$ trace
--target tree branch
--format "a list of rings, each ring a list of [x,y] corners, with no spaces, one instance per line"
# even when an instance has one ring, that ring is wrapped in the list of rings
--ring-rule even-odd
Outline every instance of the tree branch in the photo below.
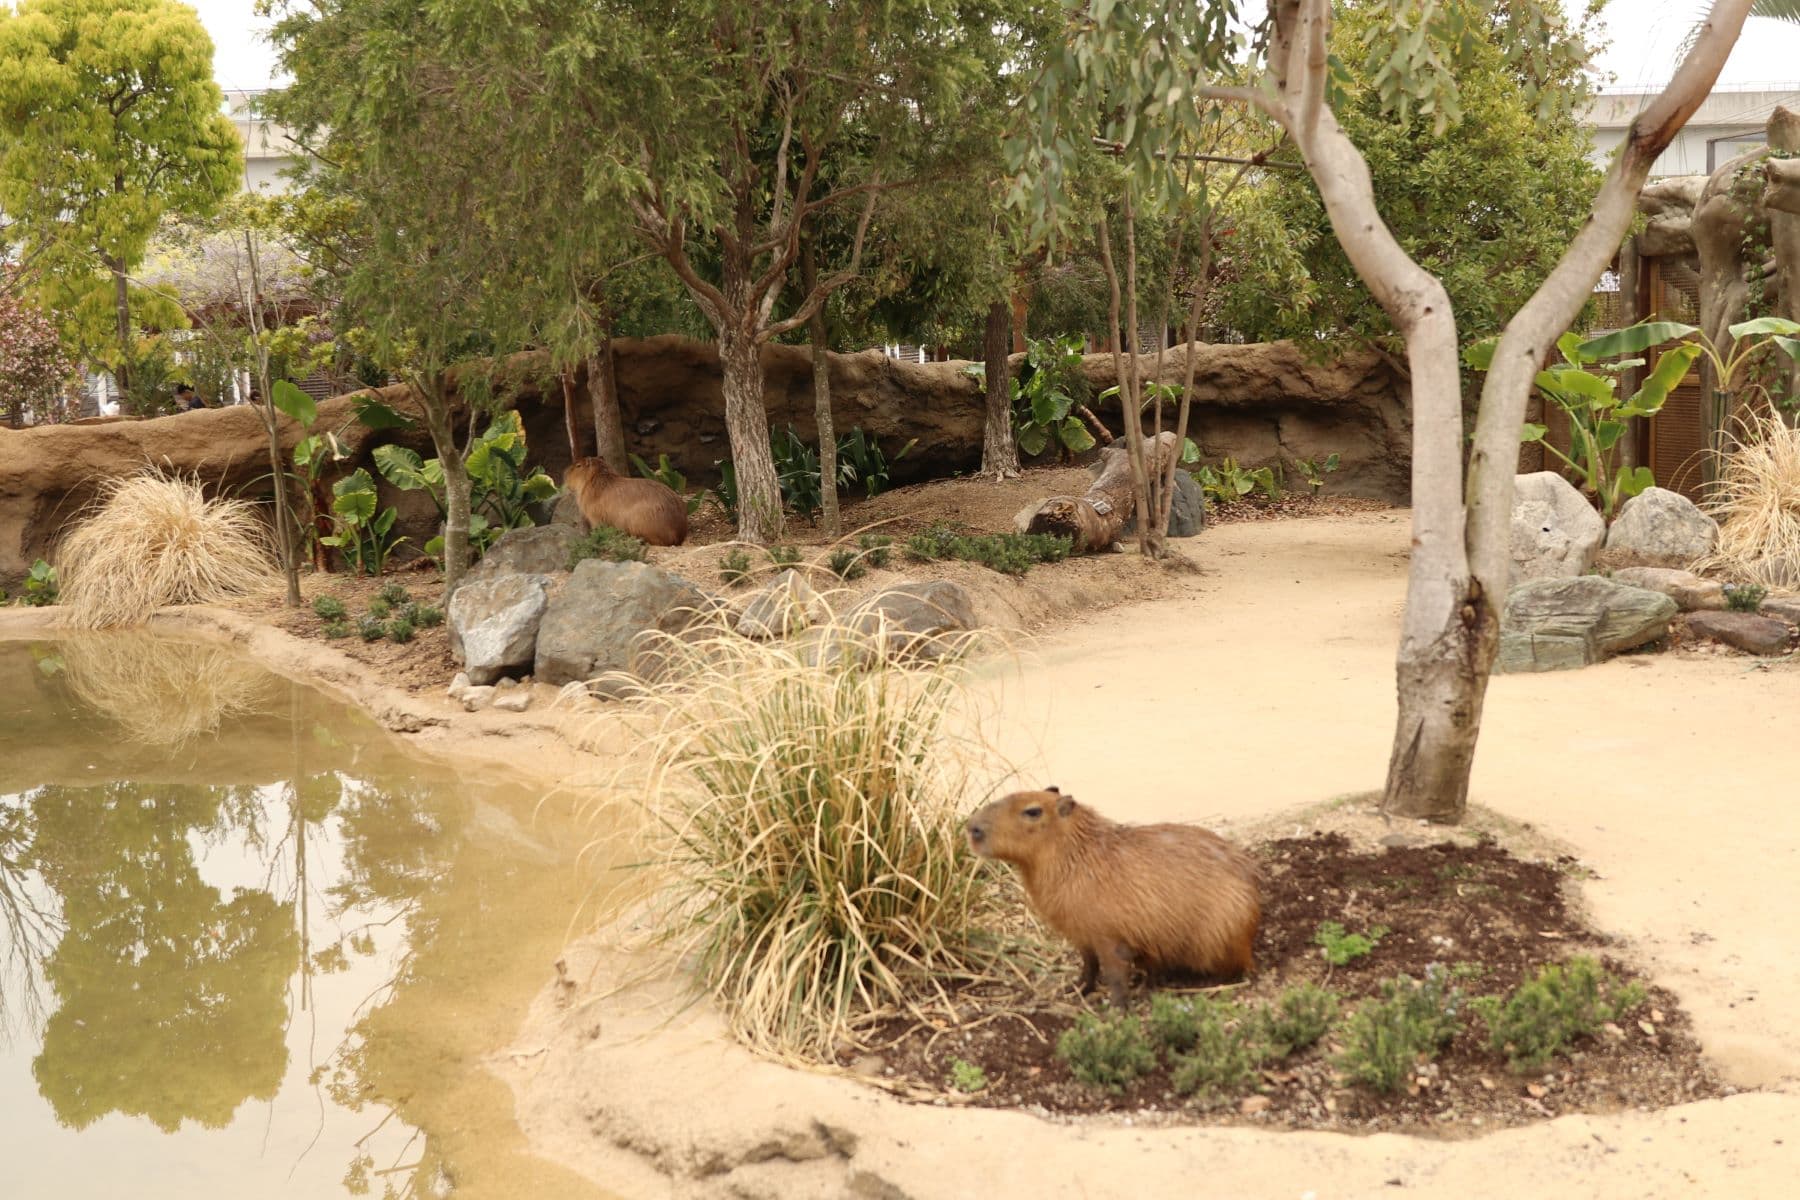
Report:
[[[864,208],[855,233],[850,263],[847,267],[829,276],[818,284],[789,318],[765,327],[757,338],[759,343],[766,342],[806,323],[831,293],[854,279],[858,273],[867,229],[871,219],[878,192],[870,191],[866,195]]]

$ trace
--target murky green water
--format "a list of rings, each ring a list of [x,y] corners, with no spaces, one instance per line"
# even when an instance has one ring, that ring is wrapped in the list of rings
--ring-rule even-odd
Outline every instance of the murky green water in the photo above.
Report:
[[[547,976],[583,884],[572,862],[580,835],[534,792],[507,781],[420,762],[360,715],[217,649],[112,635],[45,644],[0,641],[0,1051],[0,1195],[12,1200],[394,1196],[582,1197],[593,1192],[524,1151],[503,1086],[480,1070],[479,1056],[506,1043],[532,993]]]

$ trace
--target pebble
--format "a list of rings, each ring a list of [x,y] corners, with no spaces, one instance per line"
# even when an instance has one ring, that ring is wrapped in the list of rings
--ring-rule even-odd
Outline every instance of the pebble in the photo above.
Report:
[[[497,691],[493,686],[469,686],[463,692],[460,699],[466,711],[474,712],[484,707]]]
[[[466,672],[457,672],[448,686],[446,693],[449,698],[453,700],[461,699],[471,686],[471,681]]]
[[[493,709],[512,712],[524,712],[531,706],[532,698],[529,689],[521,688],[504,689],[494,697],[490,705]]]

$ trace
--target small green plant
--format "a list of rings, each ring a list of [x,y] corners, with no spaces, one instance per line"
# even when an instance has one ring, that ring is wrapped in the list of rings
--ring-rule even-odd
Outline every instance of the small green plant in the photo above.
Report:
[[[642,477],[662,483],[684,499],[687,511],[690,516],[697,510],[703,500],[703,493],[688,494],[686,475],[673,465],[666,453],[661,453],[656,468],[651,467],[644,459],[635,454],[629,455],[631,461]]]
[[[330,516],[334,532],[318,540],[323,544],[338,549],[352,571],[374,576],[380,574],[392,552],[407,539],[393,533],[398,511],[392,506],[378,510],[376,485],[366,469],[359,468],[334,484]]]
[[[893,543],[893,538],[883,535],[865,534],[859,538],[858,545],[864,552],[864,560],[872,569],[883,569],[889,565]]]
[[[349,636],[351,629],[348,623],[341,618],[326,621],[322,627],[322,633],[325,638],[335,640]]]
[[[1322,947],[1322,953],[1327,963],[1335,967],[1344,966],[1356,959],[1369,955],[1389,930],[1384,926],[1374,926],[1363,934],[1348,933],[1342,925],[1336,922],[1328,921],[1320,924],[1315,932],[1314,943]]]
[[[464,460],[471,489],[469,539],[477,556],[508,530],[532,525],[531,508],[557,495],[557,483],[538,466],[525,470],[528,445],[519,412],[509,409],[494,416],[475,440]],[[389,482],[403,490],[425,490],[443,517],[448,515],[442,464],[439,459],[422,460],[417,453],[394,443],[377,447],[372,453],[378,470]],[[435,537],[424,545],[425,554],[438,558],[442,553],[442,537]]]
[[[1028,340],[1025,360],[1010,383],[1015,439],[1021,453],[1034,458],[1054,447],[1067,456],[1093,449],[1095,437],[1078,416],[1073,415],[1075,407],[1087,401],[1089,386],[1082,370],[1084,343],[1079,335]]]
[[[1326,1033],[1337,1016],[1340,1002],[1336,993],[1310,982],[1285,989],[1275,1001],[1261,1009],[1259,1016],[1262,1037],[1272,1057],[1280,1058],[1311,1047]]]
[[[875,438],[869,436],[859,426],[837,440],[837,472],[840,487],[851,487],[859,482],[863,485],[866,495],[872,498],[890,487],[890,463]],[[907,455],[916,443],[917,439],[911,439],[896,452],[892,461],[897,461]]]
[[[1084,1013],[1059,1037],[1056,1053],[1068,1066],[1072,1075],[1083,1083],[1117,1093],[1141,1076],[1156,1068],[1156,1056],[1141,1021],[1129,1013],[1111,1012],[1104,1015]]]
[[[325,621],[340,621],[344,619],[347,613],[346,607],[342,601],[335,596],[325,595],[320,595],[313,600],[312,609],[317,617]]]
[[[22,600],[27,606],[38,607],[54,605],[59,597],[59,585],[57,569],[42,558],[34,562],[24,582]]]
[[[595,558],[615,562],[644,561],[647,557],[647,546],[642,540],[607,525],[599,525],[574,543],[570,549],[569,565],[572,570],[581,561]]]
[[[728,520],[735,525],[738,519],[737,505],[738,493],[734,464],[728,460],[716,460],[714,465],[720,474],[720,483],[710,492]]]
[[[988,1085],[988,1079],[981,1067],[959,1058],[952,1061],[950,1068],[950,1084],[954,1090],[965,1093],[975,1093],[984,1090]]]
[[[862,555],[858,550],[848,547],[841,547],[832,551],[827,558],[827,564],[830,570],[842,580],[849,581],[866,575],[867,568]]]
[[[1166,1053],[1183,1053],[1191,1050],[1197,1040],[1200,1017],[1196,1010],[1197,1004],[1207,1003],[1204,997],[1182,997],[1158,991],[1152,996],[1147,1025],[1151,1037],[1157,1048]]]
[[[1577,1039],[1597,1034],[1605,1024],[1619,1019],[1643,1003],[1646,994],[1641,984],[1622,982],[1590,957],[1574,957],[1565,963],[1546,965],[1530,980],[1523,982],[1507,997],[1489,996],[1476,999],[1472,1005],[1488,1027],[1490,1050],[1506,1054],[1514,1071],[1537,1071]]]
[[[749,554],[741,548],[728,551],[722,558],[719,573],[721,582],[728,586],[736,586],[748,580],[751,574],[751,564]]]
[[[1725,584],[1724,591],[1727,607],[1730,611],[1753,613],[1758,611],[1768,592],[1765,586],[1754,583]]]
[[[805,443],[790,425],[783,432],[772,434],[771,452],[784,505],[786,509],[811,519],[822,507],[821,470],[817,451]]]
[[[1212,1097],[1222,1092],[1247,1086],[1255,1080],[1257,1068],[1268,1052],[1261,1038],[1259,1023],[1237,1005],[1197,997],[1192,1005],[1191,1045],[1188,1051],[1171,1056],[1171,1084],[1179,1094]]]
[[[412,599],[407,589],[397,582],[391,582],[384,585],[378,592],[379,597],[393,607],[402,607],[410,603]]]
[[[369,601],[368,610],[369,614],[379,619],[385,619],[391,615],[392,607],[388,601],[382,595],[377,595]]]
[[[1364,1002],[1342,1026],[1343,1051],[1335,1063],[1350,1080],[1383,1091],[1393,1091],[1404,1085],[1420,1062],[1431,1060],[1461,1029],[1465,998],[1461,990],[1450,986],[1450,973],[1439,964],[1431,964],[1421,982],[1403,974],[1381,984],[1381,998]]]
[[[1259,490],[1268,500],[1281,500],[1284,494],[1280,481],[1271,467],[1265,466],[1252,470],[1241,467],[1228,455],[1218,466],[1201,466],[1194,474],[1205,498],[1213,502],[1236,502]]]
[[[386,634],[389,640],[398,644],[404,644],[410,642],[415,635],[415,626],[402,615],[389,621],[386,627]]]
[[[1071,543],[1067,537],[1044,534],[965,534],[946,524],[938,524],[908,538],[905,549],[908,556],[918,561],[959,560],[979,563],[1004,574],[1023,575],[1035,564],[1060,561],[1068,556]]]
[[[1334,452],[1321,461],[1311,456],[1296,461],[1294,465],[1311,490],[1311,494],[1316,495],[1325,485],[1327,475],[1336,471],[1340,464],[1340,454]]]
[[[357,632],[363,641],[372,642],[380,640],[387,635],[386,623],[380,617],[370,614],[360,618],[357,627]]]
[[[432,605],[414,603],[407,606],[403,614],[407,620],[417,628],[432,628],[442,624],[445,615],[442,609]]]
[[[797,547],[787,545],[770,545],[766,551],[768,558],[777,571],[797,567],[801,561],[801,554]]]

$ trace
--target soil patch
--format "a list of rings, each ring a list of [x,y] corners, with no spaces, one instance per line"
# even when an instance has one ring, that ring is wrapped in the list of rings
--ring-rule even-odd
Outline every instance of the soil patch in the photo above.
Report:
[[[943,1029],[896,1017],[878,1029],[874,1038],[882,1078],[907,1090],[944,1094],[957,1059],[980,1066],[989,1084],[966,1103],[1050,1114],[1128,1113],[1138,1123],[1206,1122],[1363,1132],[1390,1130],[1464,1136],[1571,1113],[1650,1109],[1728,1093],[1704,1061],[1673,994],[1651,986],[1645,1003],[1597,1037],[1582,1040],[1543,1070],[1520,1076],[1486,1045],[1486,1027],[1473,1013],[1444,1052],[1401,1091],[1385,1094],[1344,1081],[1332,1060],[1341,1048],[1334,1029],[1314,1048],[1263,1066],[1255,1084],[1202,1101],[1176,1095],[1166,1061],[1116,1095],[1082,1083],[1056,1054],[1057,1040],[1081,1011],[1072,1003],[1021,1005],[1017,999],[963,997],[966,1019]],[[1358,854],[1341,833],[1319,833],[1267,843],[1258,852],[1265,869],[1265,909],[1253,979],[1214,993],[1255,1006],[1300,983],[1313,983],[1339,993],[1344,1013],[1380,993],[1380,984],[1403,972],[1420,979],[1433,964],[1450,969],[1469,996],[1507,993],[1547,963],[1580,953],[1596,957],[1618,978],[1643,980],[1609,953],[1611,939],[1587,926],[1565,899],[1569,879],[1586,872],[1573,858],[1527,862],[1490,841],[1393,846]],[[1367,955],[1335,968],[1326,964],[1314,936],[1327,920],[1363,934],[1380,925],[1386,932]],[[1070,975],[1056,993],[1073,1001],[1072,953]]]
[[[451,654],[446,624],[416,629],[412,640],[400,644],[387,639],[365,642],[355,632],[356,624],[384,586],[397,583],[406,588],[416,603],[443,607],[441,576],[422,560],[375,577],[346,573],[301,575],[302,608],[286,609],[281,590],[243,599],[231,606],[297,637],[326,644],[351,659],[374,669],[385,684],[413,693],[441,691],[458,669]],[[334,639],[325,637],[325,622],[314,613],[310,605],[319,596],[333,596],[344,603],[351,635]]]

